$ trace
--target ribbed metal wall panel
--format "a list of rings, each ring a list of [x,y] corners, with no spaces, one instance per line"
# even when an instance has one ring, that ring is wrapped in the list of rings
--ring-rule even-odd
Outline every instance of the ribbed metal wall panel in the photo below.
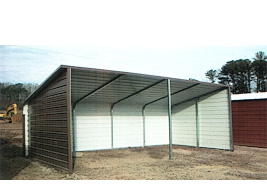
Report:
[[[113,130],[114,148],[133,147],[139,147],[143,145],[143,128],[142,123],[143,125],[141,108],[143,107],[139,106],[130,104],[126,105],[119,105],[119,104],[114,108],[113,115]]]
[[[199,145],[200,147],[215,148],[222,149],[226,149],[231,150],[231,132],[229,108],[228,95],[228,90],[226,89],[219,92],[212,93],[208,95],[199,98],[199,141],[200,139]]]
[[[232,109],[233,131],[234,145],[240,145],[258,147],[267,148],[267,99],[257,100],[248,100],[232,101]]]
[[[145,112],[145,135],[146,139],[145,140],[145,144],[146,146],[157,145],[164,145],[169,143],[169,133],[168,114],[168,110],[167,106],[160,106],[156,104],[154,104],[146,107]],[[164,100],[167,101],[167,99]]]
[[[197,146],[197,137],[196,130],[197,132],[196,125],[196,109],[195,100],[191,100],[178,105],[173,107],[172,114],[173,140],[173,144],[182,145],[193,146]]]
[[[75,150],[78,151],[96,150],[105,149],[111,149],[111,126],[110,105],[106,104],[101,104],[85,100],[77,105],[75,113],[75,128],[74,132]],[[144,139],[143,138],[143,127],[142,106],[134,105],[129,104],[129,105],[122,104],[114,107],[113,124],[113,141],[114,148],[137,147],[143,146]],[[155,105],[146,107],[145,138],[146,146],[168,144],[168,124],[167,107],[165,107]]]
[[[104,149],[111,149],[111,123],[110,110],[110,106],[106,104],[100,104],[92,102],[89,102],[85,100],[78,104],[77,105],[75,113],[75,124],[74,133],[75,151],[99,150]]]
[[[29,141],[30,147],[30,153],[35,156],[35,158],[45,163],[64,169],[69,170],[70,168],[69,158],[68,127],[68,117],[67,94],[68,83],[67,80],[67,71],[65,71],[56,78],[33,99],[29,104],[29,129],[30,137]]]

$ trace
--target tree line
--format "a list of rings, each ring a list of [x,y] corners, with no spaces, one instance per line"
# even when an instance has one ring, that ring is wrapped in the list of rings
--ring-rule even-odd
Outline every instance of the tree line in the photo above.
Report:
[[[9,83],[0,83],[0,109],[3,110],[4,110],[9,106],[14,103],[16,103],[19,109],[22,109],[24,101],[25,101],[28,96],[38,88],[38,84],[34,83],[19,83],[15,84]]]
[[[255,54],[256,55],[252,59],[252,61],[248,59],[244,59],[234,60],[229,61],[218,70],[210,70],[205,73],[206,77],[213,83],[217,82],[218,83],[232,86],[232,93],[237,94],[256,92],[267,92],[267,57],[264,52],[260,51]]]

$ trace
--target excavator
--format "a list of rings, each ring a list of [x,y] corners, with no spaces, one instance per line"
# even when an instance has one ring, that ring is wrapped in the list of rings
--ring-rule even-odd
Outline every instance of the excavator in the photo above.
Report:
[[[4,120],[5,121],[9,121],[7,122],[12,123],[12,119],[13,115],[17,115],[17,104],[13,104],[11,105],[7,108],[7,109],[5,114],[0,114],[0,119]]]

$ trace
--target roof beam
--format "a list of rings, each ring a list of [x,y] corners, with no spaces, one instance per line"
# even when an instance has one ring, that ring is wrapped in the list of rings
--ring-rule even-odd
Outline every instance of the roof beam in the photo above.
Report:
[[[171,96],[179,93],[194,87],[200,84],[201,83],[197,83],[193,85],[192,85],[181,90],[175,92],[171,94]],[[143,106],[143,110],[147,105],[149,105],[158,101],[164,99],[168,97],[168,95],[165,96],[155,100],[148,103]]]
[[[162,82],[166,80],[164,79],[162,80],[161,80],[144,88],[138,91],[136,91],[136,92],[121,99],[112,104],[111,108],[112,110],[114,106],[120,102],[121,102],[131,97],[144,91]]]
[[[184,101],[177,103],[171,106],[173,107],[186,102],[193,100],[197,98],[200,98],[207,95],[214,93],[219,92],[225,89],[226,88],[219,88],[221,89],[217,89],[207,93],[200,95],[194,97]]]
[[[76,106],[78,102],[79,102],[84,99],[89,97],[98,92],[115,81],[124,75],[125,74],[121,74],[108,81],[94,90],[85,95],[79,99],[75,102],[74,101],[73,108],[74,110]]]

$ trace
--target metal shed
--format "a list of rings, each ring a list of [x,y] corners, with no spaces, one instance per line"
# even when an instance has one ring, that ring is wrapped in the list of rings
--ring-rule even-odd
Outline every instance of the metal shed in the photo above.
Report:
[[[233,150],[231,108],[231,98],[229,86],[207,83],[196,81],[139,74],[78,67],[62,65],[44,81],[36,91],[28,97],[24,105],[25,153],[34,155],[36,159],[56,167],[73,172],[75,153],[79,151],[86,151],[106,149],[160,145],[169,144],[170,151],[169,158],[172,159],[172,144],[222,149]]]
[[[233,129],[233,134],[234,144],[237,145],[249,146],[256,147],[267,148],[267,92],[261,92],[263,93],[258,93],[240,94],[232,95]]]

